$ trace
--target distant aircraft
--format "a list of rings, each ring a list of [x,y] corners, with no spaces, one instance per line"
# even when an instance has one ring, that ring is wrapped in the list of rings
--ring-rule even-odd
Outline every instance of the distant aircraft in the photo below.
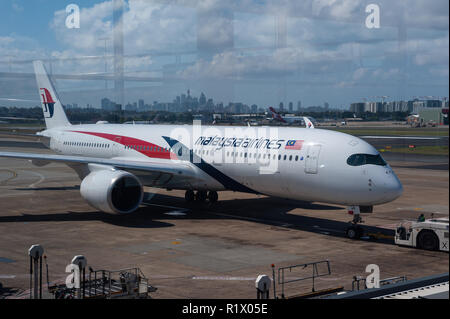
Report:
[[[272,115],[273,120],[275,120],[284,123],[304,122],[306,127],[309,128],[314,128],[314,126],[311,120],[307,117],[299,117],[295,116],[289,117],[282,117],[273,107],[269,107],[269,109]]]
[[[131,213],[137,210],[143,201],[144,186],[160,188],[185,190],[186,201],[209,201],[213,203],[218,200],[218,191],[227,190],[265,195],[311,202],[321,202],[347,205],[354,213],[354,226],[348,229],[348,236],[354,238],[361,232],[358,225],[360,212],[371,212],[374,205],[391,202],[402,194],[402,185],[398,178],[376,149],[357,137],[329,130],[279,127],[267,129],[262,135],[254,136],[246,132],[264,131],[264,127],[209,126],[201,127],[189,125],[136,125],[108,124],[72,125],[68,120],[60,101],[41,61],[35,61],[34,66],[47,129],[38,133],[58,155],[31,153],[0,152],[0,157],[32,160],[35,165],[43,166],[53,162],[65,163],[77,173],[82,180],[80,188],[81,196],[93,207],[104,212],[123,214]],[[182,139],[188,135],[193,138]]]

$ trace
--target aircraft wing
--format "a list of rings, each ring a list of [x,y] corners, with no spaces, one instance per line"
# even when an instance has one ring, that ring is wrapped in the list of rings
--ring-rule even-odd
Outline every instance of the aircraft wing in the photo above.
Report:
[[[176,181],[185,180],[193,182],[198,180],[196,173],[191,166],[184,163],[175,161],[166,163],[153,162],[123,159],[124,158],[110,159],[89,157],[46,154],[23,153],[13,152],[0,152],[0,158],[11,158],[32,160],[34,163],[44,165],[53,162],[59,162],[64,163],[72,167],[79,165],[86,165],[93,164],[109,166],[136,174],[140,178],[145,178],[150,183],[144,182],[145,185],[151,184],[156,186],[155,180],[158,180],[158,186],[161,182],[161,178],[167,182],[173,179],[174,176]]]

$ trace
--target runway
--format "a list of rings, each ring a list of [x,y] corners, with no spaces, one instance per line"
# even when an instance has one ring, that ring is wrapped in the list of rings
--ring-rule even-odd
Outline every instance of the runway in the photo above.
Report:
[[[409,145],[422,146],[448,146],[449,141],[449,137],[414,137],[376,136],[358,136],[378,149],[381,148],[386,148],[386,146],[389,146],[398,148],[409,147]]]

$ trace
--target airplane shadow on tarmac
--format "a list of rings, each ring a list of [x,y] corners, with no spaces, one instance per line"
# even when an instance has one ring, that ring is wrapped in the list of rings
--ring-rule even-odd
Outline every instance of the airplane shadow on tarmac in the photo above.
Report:
[[[175,225],[166,221],[175,220],[217,220],[230,219],[243,220],[287,229],[303,231],[341,238],[347,237],[345,231],[350,223],[327,219],[290,214],[288,213],[295,208],[301,208],[314,211],[327,210],[335,210],[338,215],[346,208],[321,204],[288,200],[268,197],[245,199],[222,200],[213,205],[206,203],[186,203],[183,197],[155,194],[150,201],[146,201],[135,213],[124,215],[115,215],[97,211],[83,212],[75,212],[40,214],[26,214],[19,216],[0,216],[0,223],[23,222],[100,221],[117,226],[135,228],[154,228],[171,227]],[[384,237],[393,237],[394,230],[362,225],[366,232],[378,234]],[[377,242],[388,244],[394,244],[393,239],[379,238]]]
[[[67,222],[100,221],[117,226],[133,228],[155,228],[170,227],[174,226],[173,224],[157,221],[142,214],[135,213],[128,215],[118,215],[110,214],[98,211],[99,212],[71,212],[61,213],[39,214],[24,214],[17,216],[0,216],[0,223],[12,223],[17,222],[17,223],[40,222]]]
[[[66,187],[49,187],[31,188],[17,188],[14,190],[23,191],[58,191],[75,190],[79,190],[80,188],[80,186],[68,186]]]
[[[231,219],[244,220],[257,223],[289,229],[317,233],[324,235],[337,237],[346,238],[346,230],[350,223],[315,217],[290,214],[289,212],[296,208],[301,208],[313,211],[328,210],[326,211],[334,210],[338,214],[346,213],[346,209],[342,207],[315,203],[305,202],[268,197],[245,199],[221,200],[217,204],[211,205],[206,203],[202,204],[196,203],[186,203],[183,198],[157,194],[148,202],[143,204],[148,206],[139,210],[136,214],[148,214],[154,219],[160,218],[165,220],[176,219]],[[394,231],[392,230],[362,224],[361,226],[366,230],[366,233],[377,234],[377,242],[388,244],[394,244],[393,239],[388,238],[394,236]],[[165,212],[161,212],[160,208],[166,205],[176,206],[170,209],[169,213]],[[170,211],[175,211],[172,215]],[[372,238],[369,240],[376,240]]]

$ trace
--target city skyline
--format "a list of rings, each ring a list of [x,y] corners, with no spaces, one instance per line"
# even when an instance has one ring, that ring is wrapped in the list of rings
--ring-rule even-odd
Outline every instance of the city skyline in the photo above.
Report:
[[[383,112],[402,112],[417,113],[418,109],[423,108],[448,108],[448,97],[442,97],[442,99],[436,99],[436,97],[430,96],[409,99],[404,101],[384,101],[387,96],[381,96],[377,98],[383,99],[383,102],[377,101],[353,102],[346,108],[342,109],[331,106],[329,102],[325,102],[321,105],[308,106],[302,107],[301,101],[297,101],[297,108],[294,110],[294,101],[288,102],[288,108],[285,108],[283,102],[279,103],[278,107],[270,105],[266,106],[259,106],[255,104],[249,105],[239,102],[229,102],[224,104],[223,102],[214,103],[214,99],[207,97],[202,91],[199,98],[191,96],[189,88],[186,94],[180,94],[171,102],[164,102],[154,101],[150,104],[146,103],[142,98],[137,101],[129,102],[125,105],[120,107],[121,110],[142,112],[153,111],[187,112],[206,111],[232,113],[259,113],[267,111],[269,107],[273,107],[279,111],[288,113],[299,112],[321,112],[330,110],[351,111],[355,113],[372,112],[370,113]],[[104,110],[116,111],[120,109],[118,105],[106,97],[102,99],[100,108]],[[234,108],[237,104],[239,109]]]

